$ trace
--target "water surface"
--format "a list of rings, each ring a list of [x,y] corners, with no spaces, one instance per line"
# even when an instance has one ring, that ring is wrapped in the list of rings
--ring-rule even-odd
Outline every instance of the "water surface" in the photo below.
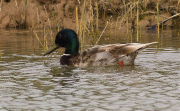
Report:
[[[48,57],[43,57],[44,49],[38,41],[37,38],[33,38],[31,33],[26,30],[1,30],[0,37],[0,49],[1,53],[0,68],[0,110],[55,110],[53,111],[62,110],[74,110],[120,110],[124,111],[129,110],[165,110],[169,111],[180,110],[180,39],[178,30],[164,30],[158,38],[158,34],[154,32],[143,31],[139,41],[140,43],[144,43],[156,41],[160,41],[158,45],[153,45],[142,52],[138,55],[134,66],[122,66],[124,67],[116,66],[94,67],[77,68],[69,66],[60,66],[59,63],[60,54],[62,54],[63,49],[58,53]],[[126,32],[122,32],[122,36],[117,36],[104,34],[99,44],[137,42],[136,33],[131,33],[127,36]],[[88,42],[89,44],[84,46],[84,49],[93,46]],[[43,32],[40,31],[39,36],[41,36]],[[41,42],[43,43],[43,38],[40,38]]]

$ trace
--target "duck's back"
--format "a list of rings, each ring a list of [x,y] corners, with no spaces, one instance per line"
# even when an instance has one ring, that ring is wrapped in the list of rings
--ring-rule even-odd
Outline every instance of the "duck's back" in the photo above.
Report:
[[[130,48],[128,51],[127,48],[124,48],[130,45],[132,44],[112,44],[110,45],[98,45],[94,47],[87,49],[81,53],[77,56],[75,58],[75,56],[70,59],[70,61],[72,64],[72,65],[80,67],[87,66],[98,66],[102,65],[100,66],[109,65],[114,65],[118,64],[118,63],[120,59],[121,58],[129,53],[133,52],[135,49]]]
[[[141,44],[134,43],[132,44],[120,44],[102,45],[98,45],[94,47],[90,48],[89,48],[85,50],[81,53],[78,55],[71,58],[70,60],[72,64],[73,65],[78,67],[89,66],[93,66],[116,65],[118,64],[123,65],[130,65],[134,64],[134,61],[138,53],[149,45],[157,43],[158,42],[151,42],[153,43]]]

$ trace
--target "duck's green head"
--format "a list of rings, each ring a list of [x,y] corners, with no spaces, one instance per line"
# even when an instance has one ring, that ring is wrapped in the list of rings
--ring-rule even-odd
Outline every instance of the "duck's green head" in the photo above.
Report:
[[[70,29],[64,29],[60,31],[59,31],[57,35],[56,36],[55,43],[45,52],[44,56],[51,53],[57,49],[61,47],[65,47],[65,54],[77,55],[78,53],[79,46],[79,42],[77,38],[77,34],[75,33],[76,32]]]

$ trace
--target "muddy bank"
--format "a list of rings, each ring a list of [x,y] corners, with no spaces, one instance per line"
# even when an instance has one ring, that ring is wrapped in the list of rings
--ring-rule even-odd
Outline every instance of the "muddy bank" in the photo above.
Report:
[[[156,0],[143,0],[140,2],[132,2],[129,0],[124,3],[120,0],[99,0],[98,2],[95,0],[87,0],[85,6],[83,0],[37,0],[2,0],[1,5],[1,10],[0,17],[1,15],[0,24],[0,28],[35,28],[33,29],[42,28],[58,28],[56,27],[62,28],[62,27],[66,28],[70,28],[75,30],[77,26],[77,20],[80,25],[82,13],[83,15],[83,24],[86,24],[87,28],[88,29],[92,27],[104,27],[107,21],[110,17],[112,15],[110,22],[111,28],[117,27],[118,29],[122,28],[126,29],[127,28],[136,28],[138,20],[138,25],[142,28],[146,28],[147,25],[153,25],[157,23],[157,20],[162,21],[166,19],[171,16],[180,12],[178,1],[173,1],[163,0],[158,4]],[[164,24],[167,28],[175,27],[179,27],[180,21],[180,17],[178,16],[171,19]],[[159,18],[158,13],[157,9],[159,9]],[[78,14],[78,21],[76,18]],[[159,6],[159,8],[156,7]],[[84,15],[83,13],[84,9]]]

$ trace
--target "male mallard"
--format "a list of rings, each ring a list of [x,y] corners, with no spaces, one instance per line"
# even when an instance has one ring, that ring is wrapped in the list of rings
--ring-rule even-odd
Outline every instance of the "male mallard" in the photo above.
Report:
[[[89,48],[79,54],[78,52],[79,48],[79,42],[77,36],[77,35],[74,30],[68,29],[62,29],[56,36],[55,43],[45,52],[44,56],[51,53],[55,50],[61,47],[65,47],[65,53],[61,56],[60,63],[62,65],[71,65],[79,67],[86,66],[91,66],[110,65],[117,65],[115,64],[124,65],[130,65],[134,64],[134,61],[138,53],[149,45],[157,43],[157,42],[148,43],[146,44],[120,44],[102,45],[98,45],[91,48]]]

